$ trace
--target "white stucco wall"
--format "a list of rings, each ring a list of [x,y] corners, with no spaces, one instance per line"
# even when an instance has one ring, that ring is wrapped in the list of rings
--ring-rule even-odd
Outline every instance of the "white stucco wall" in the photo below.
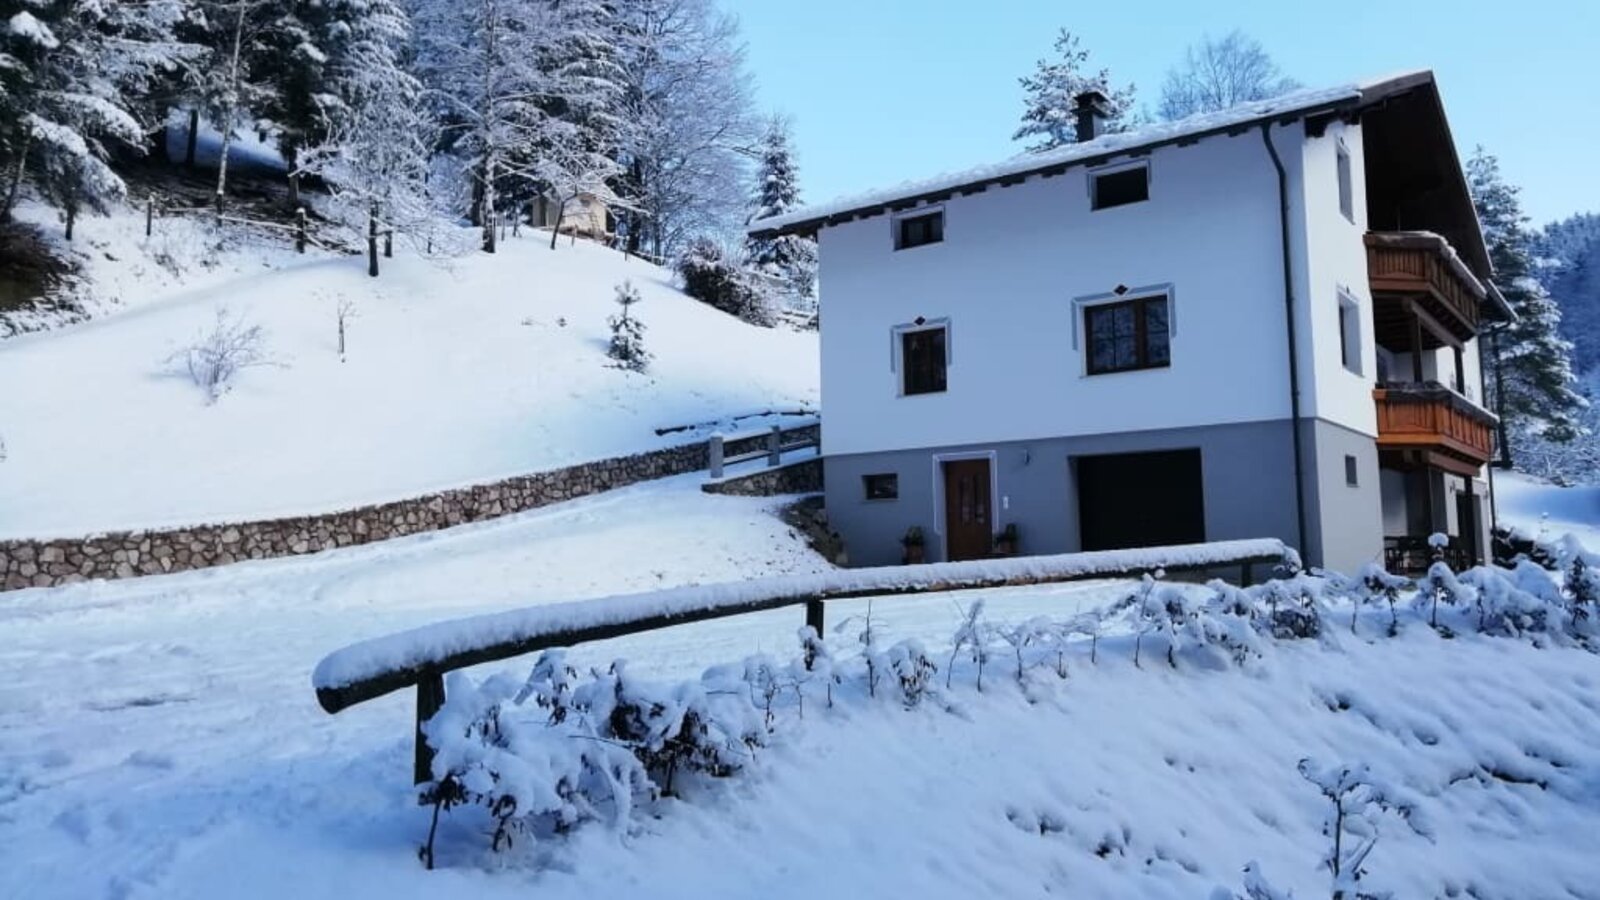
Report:
[[[1281,419],[1289,413],[1276,176],[1257,129],[1239,136],[1209,138],[1193,146],[1156,149],[1152,154],[1149,201],[1091,212],[1085,169],[946,200],[943,243],[894,252],[891,216],[885,214],[826,228],[820,233],[822,400],[826,414],[825,453],[837,454]],[[1080,312],[1073,299],[1165,283],[1175,289],[1170,368],[1086,376]],[[901,398],[893,366],[892,329],[919,318],[951,320],[947,392]],[[1300,125],[1275,129],[1285,163],[1298,178]]]
[[[1360,125],[1332,122],[1319,137],[1308,137],[1302,142],[1302,181],[1298,194],[1304,204],[1292,210],[1311,250],[1300,261],[1298,301],[1305,330],[1301,344],[1312,364],[1301,371],[1309,385],[1303,397],[1303,416],[1325,419],[1362,434],[1376,435],[1376,409],[1371,393],[1376,377],[1376,346],[1364,240],[1367,218],[1363,151]],[[1359,308],[1360,373],[1351,372],[1342,361],[1340,337],[1340,295],[1355,301]],[[1353,222],[1340,211],[1337,152],[1342,145],[1351,157]]]

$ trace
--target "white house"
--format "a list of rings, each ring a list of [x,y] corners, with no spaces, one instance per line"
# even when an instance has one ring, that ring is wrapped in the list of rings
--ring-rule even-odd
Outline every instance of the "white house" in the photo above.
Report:
[[[1487,319],[1511,314],[1488,281],[1491,269],[1433,76],[1425,71],[1357,85],[1310,91],[1124,133],[1102,134],[1102,96],[1079,97],[1079,144],[755,222],[752,234],[814,234],[819,241],[824,469],[828,513],[855,564],[896,563],[909,528],[922,529],[929,561],[990,556],[1005,526],[1015,525],[1022,553],[1046,553],[1275,535],[1300,548],[1308,564],[1351,570],[1370,560],[1405,567],[1425,555],[1428,534],[1447,532],[1461,554],[1483,557],[1493,507],[1487,472],[1494,419],[1486,410],[1477,334]]]

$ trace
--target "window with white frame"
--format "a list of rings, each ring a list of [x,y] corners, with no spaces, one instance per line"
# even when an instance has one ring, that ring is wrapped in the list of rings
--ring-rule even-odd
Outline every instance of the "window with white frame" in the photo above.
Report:
[[[1145,201],[1149,199],[1149,165],[1143,162],[1132,165],[1089,172],[1089,185],[1092,210],[1101,210]]]
[[[1353,297],[1341,292],[1339,296],[1339,326],[1341,361],[1344,368],[1357,375],[1362,375],[1362,353],[1360,307]]]
[[[1337,146],[1337,172],[1340,212],[1348,220],[1354,224],[1353,191],[1353,181],[1351,157],[1347,147],[1341,139]]]
[[[946,392],[947,387],[947,370],[950,362],[949,329],[948,320],[929,321],[920,319],[910,325],[900,326],[895,329],[895,360],[900,380],[900,393],[904,396]]]

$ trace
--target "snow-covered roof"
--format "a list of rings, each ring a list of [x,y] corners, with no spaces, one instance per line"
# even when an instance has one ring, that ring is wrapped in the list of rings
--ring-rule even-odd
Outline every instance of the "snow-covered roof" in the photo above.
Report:
[[[1155,124],[1045,151],[1025,153],[999,162],[841,198],[751,222],[748,231],[762,236],[779,232],[815,230],[830,219],[978,187],[1008,179],[1108,161],[1112,157],[1146,151],[1158,146],[1197,140],[1202,137],[1235,131],[1278,117],[1301,116],[1348,106],[1433,81],[1429,70],[1417,70],[1334,87],[1301,90],[1270,99],[1241,104],[1228,109]]]

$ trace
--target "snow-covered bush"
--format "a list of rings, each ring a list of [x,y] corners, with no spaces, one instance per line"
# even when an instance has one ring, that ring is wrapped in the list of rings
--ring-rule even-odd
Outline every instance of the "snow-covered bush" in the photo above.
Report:
[[[1266,606],[1265,624],[1269,633],[1277,639],[1306,639],[1319,637],[1323,634],[1322,623],[1326,612],[1322,597],[1324,583],[1314,576],[1302,573],[1286,579],[1275,579],[1250,590],[1257,595]]]
[[[1528,567],[1520,572],[1492,567],[1477,567],[1462,574],[1458,580],[1477,610],[1477,629],[1482,633],[1511,637],[1532,637],[1539,641],[1551,636],[1560,641],[1570,630],[1571,616],[1558,588],[1538,567],[1524,561],[1518,565]]]
[[[1382,604],[1386,605],[1390,613],[1389,637],[1398,635],[1397,606],[1402,593],[1413,588],[1414,584],[1410,579],[1389,573],[1376,563],[1368,563],[1363,569],[1352,600],[1352,633],[1354,633],[1356,616],[1362,607]]]
[[[928,693],[937,668],[919,640],[908,639],[891,646],[887,654],[889,666],[895,677],[902,701],[908,709],[917,707]]]
[[[1409,823],[1413,813],[1410,807],[1397,801],[1393,792],[1376,779],[1366,765],[1341,764],[1323,767],[1309,759],[1302,759],[1297,767],[1302,777],[1317,787],[1332,806],[1323,824],[1323,833],[1331,839],[1331,846],[1323,861],[1332,878],[1332,900],[1377,900],[1378,895],[1362,892],[1358,884],[1365,873],[1364,864],[1379,838],[1379,812],[1391,812]]]
[[[819,680],[825,685],[827,706],[833,707],[833,687],[840,679],[836,673],[834,659],[822,636],[812,626],[801,626],[797,633],[801,650],[800,666],[811,675],[803,681]],[[803,704],[803,687],[801,694]]]
[[[759,289],[739,266],[714,239],[702,237],[692,240],[678,261],[677,268],[686,294],[752,324],[768,327],[776,325],[776,317],[765,291]]]
[[[1435,561],[1430,566],[1425,576],[1418,581],[1417,604],[1428,607],[1430,627],[1439,629],[1438,609],[1441,602],[1458,607],[1466,607],[1474,604],[1477,598],[1472,588],[1461,583],[1447,564],[1442,561]]]
[[[608,323],[612,333],[607,354],[620,367],[636,372],[645,372],[652,355],[644,347],[645,324],[631,314],[632,307],[643,300],[638,291],[628,280],[616,287],[615,301],[621,308],[620,313],[609,318]]]
[[[233,380],[242,369],[267,363],[265,347],[266,333],[260,326],[250,323],[224,306],[217,309],[212,327],[198,335],[192,344],[179,350],[169,358],[169,364],[179,366],[205,394],[207,403],[213,403],[230,388]]]
[[[976,686],[981,692],[983,669],[989,657],[989,646],[992,634],[991,628],[983,616],[985,602],[981,600],[975,600],[962,610],[962,620],[952,639],[952,647],[946,687],[950,687],[956,661],[964,651],[971,656],[976,671]]]
[[[562,833],[586,821],[605,820],[619,827],[629,821],[636,804],[678,793],[681,772],[721,778],[738,772],[766,738],[762,718],[733,680],[713,669],[704,679],[670,688],[646,684],[630,677],[621,661],[581,679],[559,651],[543,654],[524,683],[502,674],[478,683],[459,671],[450,676],[446,703],[424,726],[424,736],[435,752],[431,781],[419,787],[421,802],[433,806],[433,824],[419,856],[431,868],[439,813],[465,804],[483,808],[492,821],[491,850],[507,849],[521,836],[541,837]]]

